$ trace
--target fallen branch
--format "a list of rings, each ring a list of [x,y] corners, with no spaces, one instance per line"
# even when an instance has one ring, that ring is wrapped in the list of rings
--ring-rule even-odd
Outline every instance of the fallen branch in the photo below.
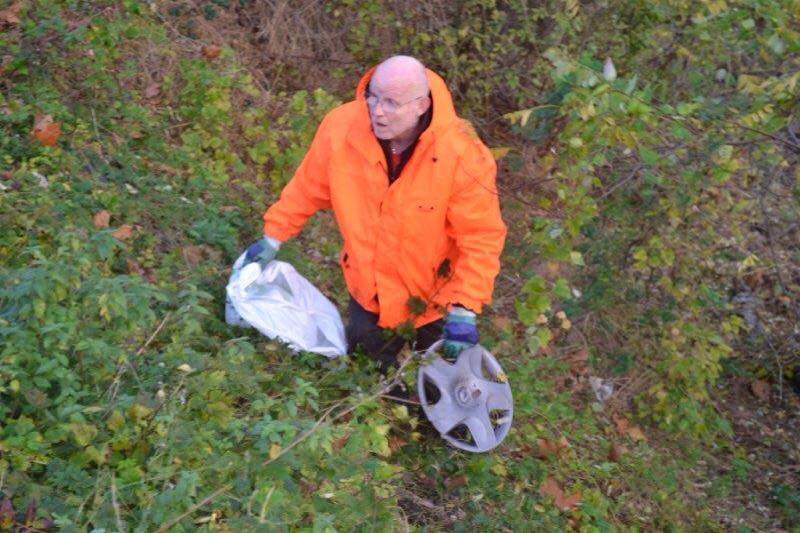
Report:
[[[329,419],[326,418],[337,408],[346,402],[346,399],[341,400],[326,410],[313,426],[293,441],[286,447],[281,449],[275,456],[268,459],[263,463],[265,466],[278,459],[318,430],[326,421],[331,423],[347,415],[368,402],[378,397],[383,395],[400,383],[400,379],[405,368],[414,357],[409,356],[400,366],[391,380],[381,380],[377,391],[363,398],[358,402],[345,409]]]
[[[320,418],[305,432],[294,440],[273,457],[266,460],[263,464],[265,466],[275,461],[284,455],[290,450],[305,440],[327,422],[331,423],[347,415],[368,402],[381,396],[400,383],[401,377],[406,366],[414,359],[410,356],[402,362],[391,380],[381,380],[376,391],[332,417],[328,418],[333,411],[345,403],[346,399],[341,400],[325,410]],[[177,517],[167,522],[155,532],[160,533],[166,531],[197,510],[232,488],[232,484],[228,483],[219,488],[202,500]]]
[[[190,507],[189,509],[177,517],[167,522],[156,530],[156,533],[160,533],[168,530],[185,518],[220,495],[232,488],[232,484],[229,483],[219,488],[215,491],[199,502]]]

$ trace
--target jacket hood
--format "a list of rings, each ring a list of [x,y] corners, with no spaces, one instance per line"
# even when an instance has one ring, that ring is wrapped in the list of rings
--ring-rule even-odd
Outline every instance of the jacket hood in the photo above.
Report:
[[[453,104],[451,95],[444,80],[436,73],[426,68],[425,70],[433,103],[433,114],[429,130],[440,130],[451,124],[457,117]],[[368,84],[377,66],[373,66],[362,77],[357,86],[356,93],[356,101],[363,102],[366,109],[365,92]]]

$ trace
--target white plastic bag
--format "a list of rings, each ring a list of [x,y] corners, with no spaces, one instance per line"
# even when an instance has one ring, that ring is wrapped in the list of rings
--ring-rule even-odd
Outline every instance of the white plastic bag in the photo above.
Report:
[[[242,326],[251,325],[270,338],[286,342],[293,350],[314,352],[331,358],[348,353],[343,323],[336,307],[312,284],[297,272],[290,264],[279,261],[270,261],[263,270],[258,263],[251,263],[242,268],[246,254],[242,254],[235,263],[226,290],[227,294],[225,314],[227,323]]]

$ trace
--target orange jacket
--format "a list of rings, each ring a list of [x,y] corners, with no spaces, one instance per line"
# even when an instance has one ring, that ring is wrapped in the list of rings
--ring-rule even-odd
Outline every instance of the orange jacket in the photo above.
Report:
[[[306,156],[278,200],[264,215],[264,233],[283,242],[298,233],[308,218],[318,210],[332,207],[344,244],[339,258],[349,292],[362,307],[378,314],[380,327],[395,327],[411,318],[416,328],[440,318],[449,303],[459,303],[479,313],[483,304],[489,304],[506,232],[501,216],[495,183],[496,167],[492,154],[479,139],[469,123],[457,117],[445,81],[428,69],[427,73],[434,108],[430,126],[422,133],[412,154],[397,180],[390,186],[384,154],[372,132],[364,91],[374,68],[363,76],[356,91],[356,99],[332,110],[321,122]]]

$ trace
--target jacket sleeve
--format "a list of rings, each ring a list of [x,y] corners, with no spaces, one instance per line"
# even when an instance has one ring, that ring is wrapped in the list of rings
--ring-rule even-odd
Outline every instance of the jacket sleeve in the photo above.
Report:
[[[303,160],[288,184],[283,189],[278,200],[263,214],[265,234],[284,242],[298,233],[308,219],[317,211],[331,207],[328,170],[330,147],[329,115],[323,119]]]
[[[478,313],[484,304],[490,303],[495,278],[500,268],[500,258],[507,230],[502,220],[496,183],[496,164],[491,153],[482,142],[473,139],[468,150],[459,159],[453,191],[448,205],[446,218],[448,234],[455,240],[458,252],[453,268],[451,278],[442,287],[436,300],[442,306],[458,303]]]

